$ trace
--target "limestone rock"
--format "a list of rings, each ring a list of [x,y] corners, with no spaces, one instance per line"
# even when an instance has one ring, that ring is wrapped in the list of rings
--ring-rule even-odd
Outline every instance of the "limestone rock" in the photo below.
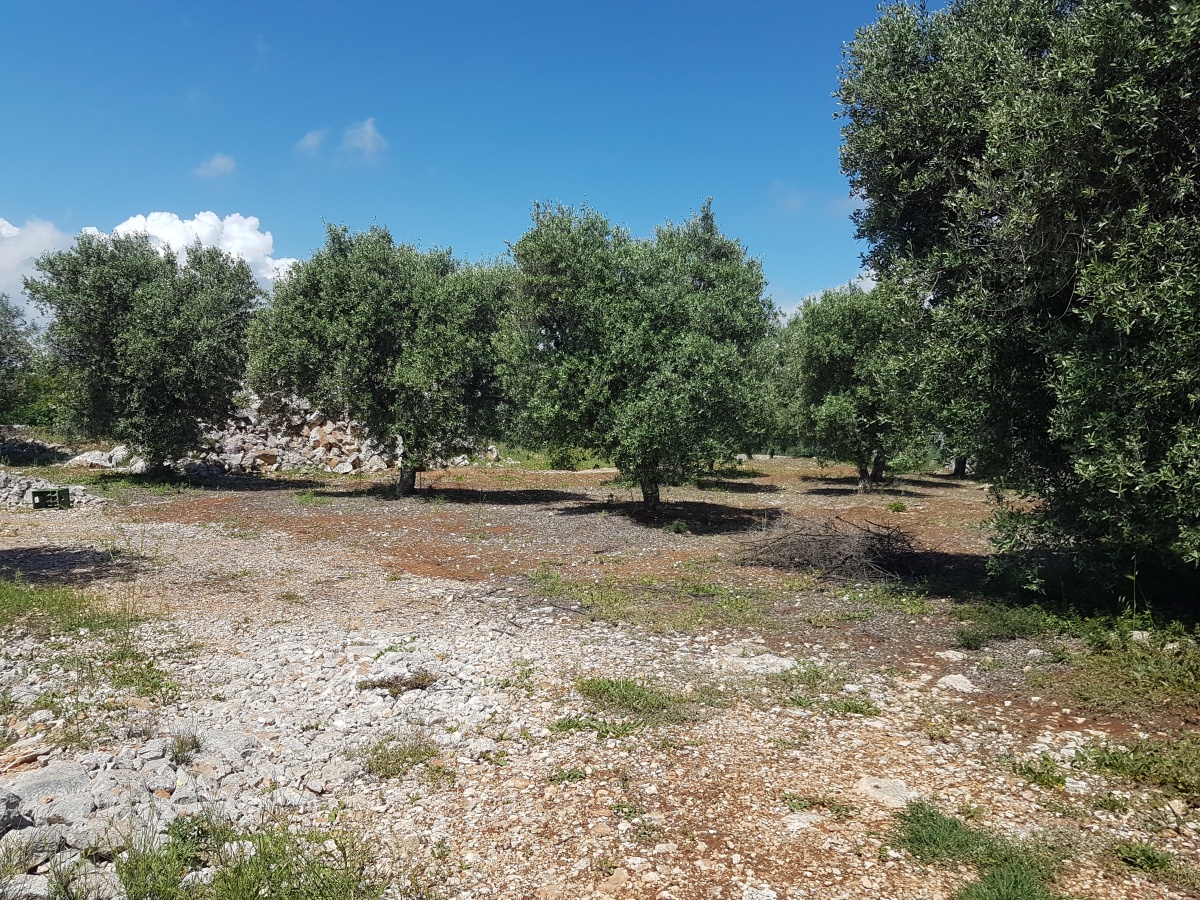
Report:
[[[944,689],[953,690],[962,693],[974,693],[978,690],[975,686],[966,676],[959,674],[953,674],[944,676],[937,681],[937,686]]]
[[[905,807],[909,802],[916,798],[915,793],[910,790],[904,781],[899,779],[864,776],[854,786],[854,792],[887,808],[896,809]]]

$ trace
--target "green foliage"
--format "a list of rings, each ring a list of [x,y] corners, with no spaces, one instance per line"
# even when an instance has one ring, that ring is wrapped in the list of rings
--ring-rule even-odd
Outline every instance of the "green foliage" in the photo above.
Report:
[[[82,629],[93,631],[127,630],[140,620],[127,609],[108,608],[96,597],[73,589],[54,586],[29,585],[0,578],[0,629],[16,626],[33,633],[45,636]]]
[[[535,205],[532,227],[513,248],[521,274],[521,295],[499,339],[504,383],[519,407],[518,428],[529,444],[594,448],[612,460],[625,479],[640,485],[646,508],[656,509],[661,485],[676,483],[702,471],[709,463],[762,441],[767,429],[758,388],[771,356],[767,340],[774,317],[773,305],[763,296],[764,282],[759,262],[749,259],[739,243],[719,233],[708,202],[686,225],[660,225],[653,240],[636,240],[595,211]]]
[[[494,431],[500,402],[493,372],[492,335],[496,320],[507,304],[513,273],[504,265],[470,265],[454,259],[448,251],[422,251],[409,245],[396,245],[388,231],[378,226],[359,234],[331,225],[324,246],[277,284],[269,305],[256,316],[250,331],[249,384],[260,392],[282,391],[302,395],[323,409],[345,413],[361,421],[377,450],[391,453],[402,439],[401,464],[407,483],[435,457],[445,458],[473,449],[481,436]]]
[[[1159,850],[1148,843],[1132,842],[1117,843],[1113,848],[1113,853],[1119,860],[1132,868],[1153,872],[1159,872],[1169,869],[1175,861],[1174,854]]]
[[[904,361],[913,326],[924,313],[919,304],[908,303],[903,292],[880,287],[868,292],[853,284],[829,290],[803,304],[788,322],[781,337],[780,403],[783,428],[791,443],[816,449],[818,456],[856,463],[861,480],[881,481],[887,461],[907,449],[914,439],[913,376]]]
[[[1106,744],[1088,751],[1082,758],[1084,764],[1099,771],[1114,773],[1139,783],[1164,787],[1188,797],[1200,797],[1200,736],[1188,733],[1171,740],[1142,739],[1125,744]]]
[[[847,47],[839,94],[845,121],[842,165],[863,205],[856,217],[859,235],[870,243],[869,261],[884,283],[904,287],[929,303],[931,320],[919,347],[926,394],[934,403],[933,418],[957,452],[970,452],[992,479],[1035,501],[1025,529],[1009,536],[1009,550],[1062,550],[1087,570],[1133,575],[1200,562],[1200,391],[1200,257],[1196,253],[1200,125],[1195,103],[1200,81],[1200,10],[1193,4],[1148,4],[1130,0],[1087,0],[1066,4],[1031,1],[958,0],[941,11],[894,2]],[[1131,578],[1122,591],[1132,599],[1145,585]]]
[[[363,765],[366,772],[379,778],[392,778],[406,775],[412,768],[437,756],[439,751],[437,746],[429,736],[421,732],[395,733],[385,735],[366,748],[363,754]]]
[[[19,390],[21,380],[32,353],[21,311],[6,294],[0,293],[0,421],[9,421],[15,400],[14,394]]]
[[[1046,883],[1061,858],[1061,851],[1053,845],[1033,839],[1019,844],[983,829],[972,828],[960,820],[946,815],[924,802],[914,802],[897,815],[898,827],[893,839],[896,846],[909,851],[918,861],[943,864],[962,863],[973,865],[981,871],[979,880],[967,884],[954,895],[955,900],[1054,900]]]
[[[965,623],[954,631],[958,645],[971,650],[978,650],[993,642],[1035,637],[1067,631],[1071,626],[1069,622],[1056,616],[1037,605],[1013,606],[996,603],[979,603],[969,605],[958,613]]]
[[[116,858],[117,874],[128,900],[256,900],[263,897],[278,900],[378,900],[388,885],[372,872],[371,855],[355,836],[342,832],[305,832],[293,830],[283,823],[271,823],[256,829],[243,829],[208,816],[176,819],[168,828],[165,841],[152,834],[133,834],[126,851]],[[211,867],[212,881],[184,881],[186,874]]]
[[[576,687],[581,695],[601,707],[620,714],[641,717],[659,717],[683,705],[685,701],[676,695],[662,690],[648,683],[627,678],[585,678],[578,681]]]
[[[155,464],[198,446],[201,433],[199,421],[219,422],[233,413],[232,399],[246,365],[245,333],[254,301],[261,295],[247,264],[216,248],[206,248],[197,243],[187,248],[181,262],[169,247],[159,252],[146,235],[108,236],[83,233],[71,249],[46,253],[36,262],[39,277],[24,281],[27,294],[54,317],[46,332],[46,346],[62,388],[62,424],[88,437],[112,437],[138,447]]]

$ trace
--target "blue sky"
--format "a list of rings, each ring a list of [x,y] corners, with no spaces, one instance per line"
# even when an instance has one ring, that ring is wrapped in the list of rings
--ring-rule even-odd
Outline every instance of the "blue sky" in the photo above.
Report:
[[[0,105],[0,290],[8,291],[32,254],[68,242],[84,226],[107,231],[135,216],[171,214],[125,227],[159,227],[166,238],[195,234],[246,255],[266,278],[273,260],[308,256],[323,240],[324,221],[360,229],[382,223],[399,240],[444,247],[468,258],[494,257],[527,230],[533,200],[588,204],[641,235],[666,219],[683,220],[710,195],[719,226],[762,260],[776,302],[787,308],[809,293],[855,278],[862,249],[854,240],[848,187],[839,170],[834,92],[842,45],[876,16],[875,2],[439,3],[29,3],[1,0],[0,55],[11,75]]]

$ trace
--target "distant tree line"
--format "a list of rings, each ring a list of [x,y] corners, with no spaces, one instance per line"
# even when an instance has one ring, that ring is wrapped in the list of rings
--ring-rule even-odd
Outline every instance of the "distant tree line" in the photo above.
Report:
[[[717,228],[708,202],[684,224],[664,224],[649,238],[636,238],[595,211],[541,204],[507,260],[477,264],[395,242],[386,229],[329,228],[325,245],[280,281],[264,304],[246,266],[213,249],[187,248],[180,262],[142,238],[81,235],[74,248],[43,256],[25,291],[53,317],[44,334],[31,341],[10,303],[0,307],[1,414],[24,415],[126,440],[165,460],[197,438],[196,421],[229,415],[236,386],[294,393],[362,421],[374,443],[399,452],[406,489],[423,466],[497,437],[534,448],[599,450],[654,510],[663,486],[683,482],[737,453],[797,448],[854,465],[865,487],[886,477],[889,468],[938,455],[963,475],[967,461],[997,489],[999,546],[1043,563],[1055,558],[1136,592],[1150,573],[1196,573],[1200,550],[1200,9],[1151,0],[956,0],[940,11],[893,2],[847,46],[841,73],[842,167],[863,207],[854,216],[876,284],[870,291],[851,284],[809,299],[786,322],[767,296],[760,263]],[[1049,571],[1041,563],[1028,571],[1031,584]]]

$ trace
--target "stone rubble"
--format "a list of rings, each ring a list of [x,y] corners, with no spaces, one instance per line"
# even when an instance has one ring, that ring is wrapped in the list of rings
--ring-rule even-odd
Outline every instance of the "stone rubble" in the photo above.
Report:
[[[2,888],[22,897],[47,898],[56,867],[77,865],[98,900],[121,897],[112,861],[132,839],[160,832],[178,817],[210,812],[250,827],[277,814],[306,829],[345,824],[361,831],[376,857],[390,865],[435,867],[440,896],[469,900],[601,898],[945,898],[958,889],[962,876],[920,867],[887,844],[895,810],[916,797],[987,808],[987,826],[1018,836],[1046,827],[1057,792],[1032,787],[995,760],[1047,754],[1064,763],[1098,735],[1056,728],[1029,737],[1017,727],[1021,714],[951,686],[938,702],[967,714],[944,740],[925,739],[922,729],[939,689],[937,676],[857,672],[857,684],[882,710],[876,718],[758,701],[770,679],[797,665],[841,666],[831,648],[812,642],[781,655],[733,633],[652,635],[589,621],[555,607],[532,605],[504,587],[411,575],[391,577],[343,551],[315,553],[274,534],[261,548],[192,524],[136,525],[162,561],[145,589],[169,603],[166,617],[136,626],[133,635],[180,686],[179,695],[155,704],[104,684],[85,685],[67,659],[101,652],[94,635],[77,634],[74,648],[56,649],[21,634],[0,646],[0,693],[17,712],[1,719],[0,853],[21,850],[26,872]],[[672,685],[708,682],[730,699],[695,721],[618,737],[554,727],[566,718],[599,715],[573,688],[578,678],[620,675]],[[391,734],[432,742],[441,775],[426,764],[396,778],[379,778],[364,769],[364,752]],[[80,708],[113,736],[83,750],[54,739],[79,723]],[[795,813],[780,800],[788,792],[837,797],[854,812],[845,819],[819,807]],[[1086,823],[1112,839],[1138,839],[1136,820],[1092,811]],[[1063,885],[1073,895],[1162,898],[1174,895],[1149,882],[1101,895],[1080,884]],[[371,684],[423,673],[434,677],[428,687],[393,693]],[[243,594],[204,595],[200,587],[229,576],[257,586]],[[1073,770],[1071,794],[1108,790],[1103,777]],[[787,861],[795,875],[786,882],[762,869],[768,859]],[[1188,829],[1173,839],[1181,852],[1195,841]],[[181,738],[198,737],[199,750],[181,753]],[[271,598],[267,583],[288,587],[290,595]],[[81,707],[43,701],[70,694]],[[44,537],[60,522],[46,517]],[[556,782],[567,771],[584,777]]]
[[[43,479],[14,474],[0,468],[0,507],[32,507],[32,491],[37,490],[59,488],[64,486]],[[109,499],[88,493],[82,485],[69,485],[72,506],[108,503]]]

